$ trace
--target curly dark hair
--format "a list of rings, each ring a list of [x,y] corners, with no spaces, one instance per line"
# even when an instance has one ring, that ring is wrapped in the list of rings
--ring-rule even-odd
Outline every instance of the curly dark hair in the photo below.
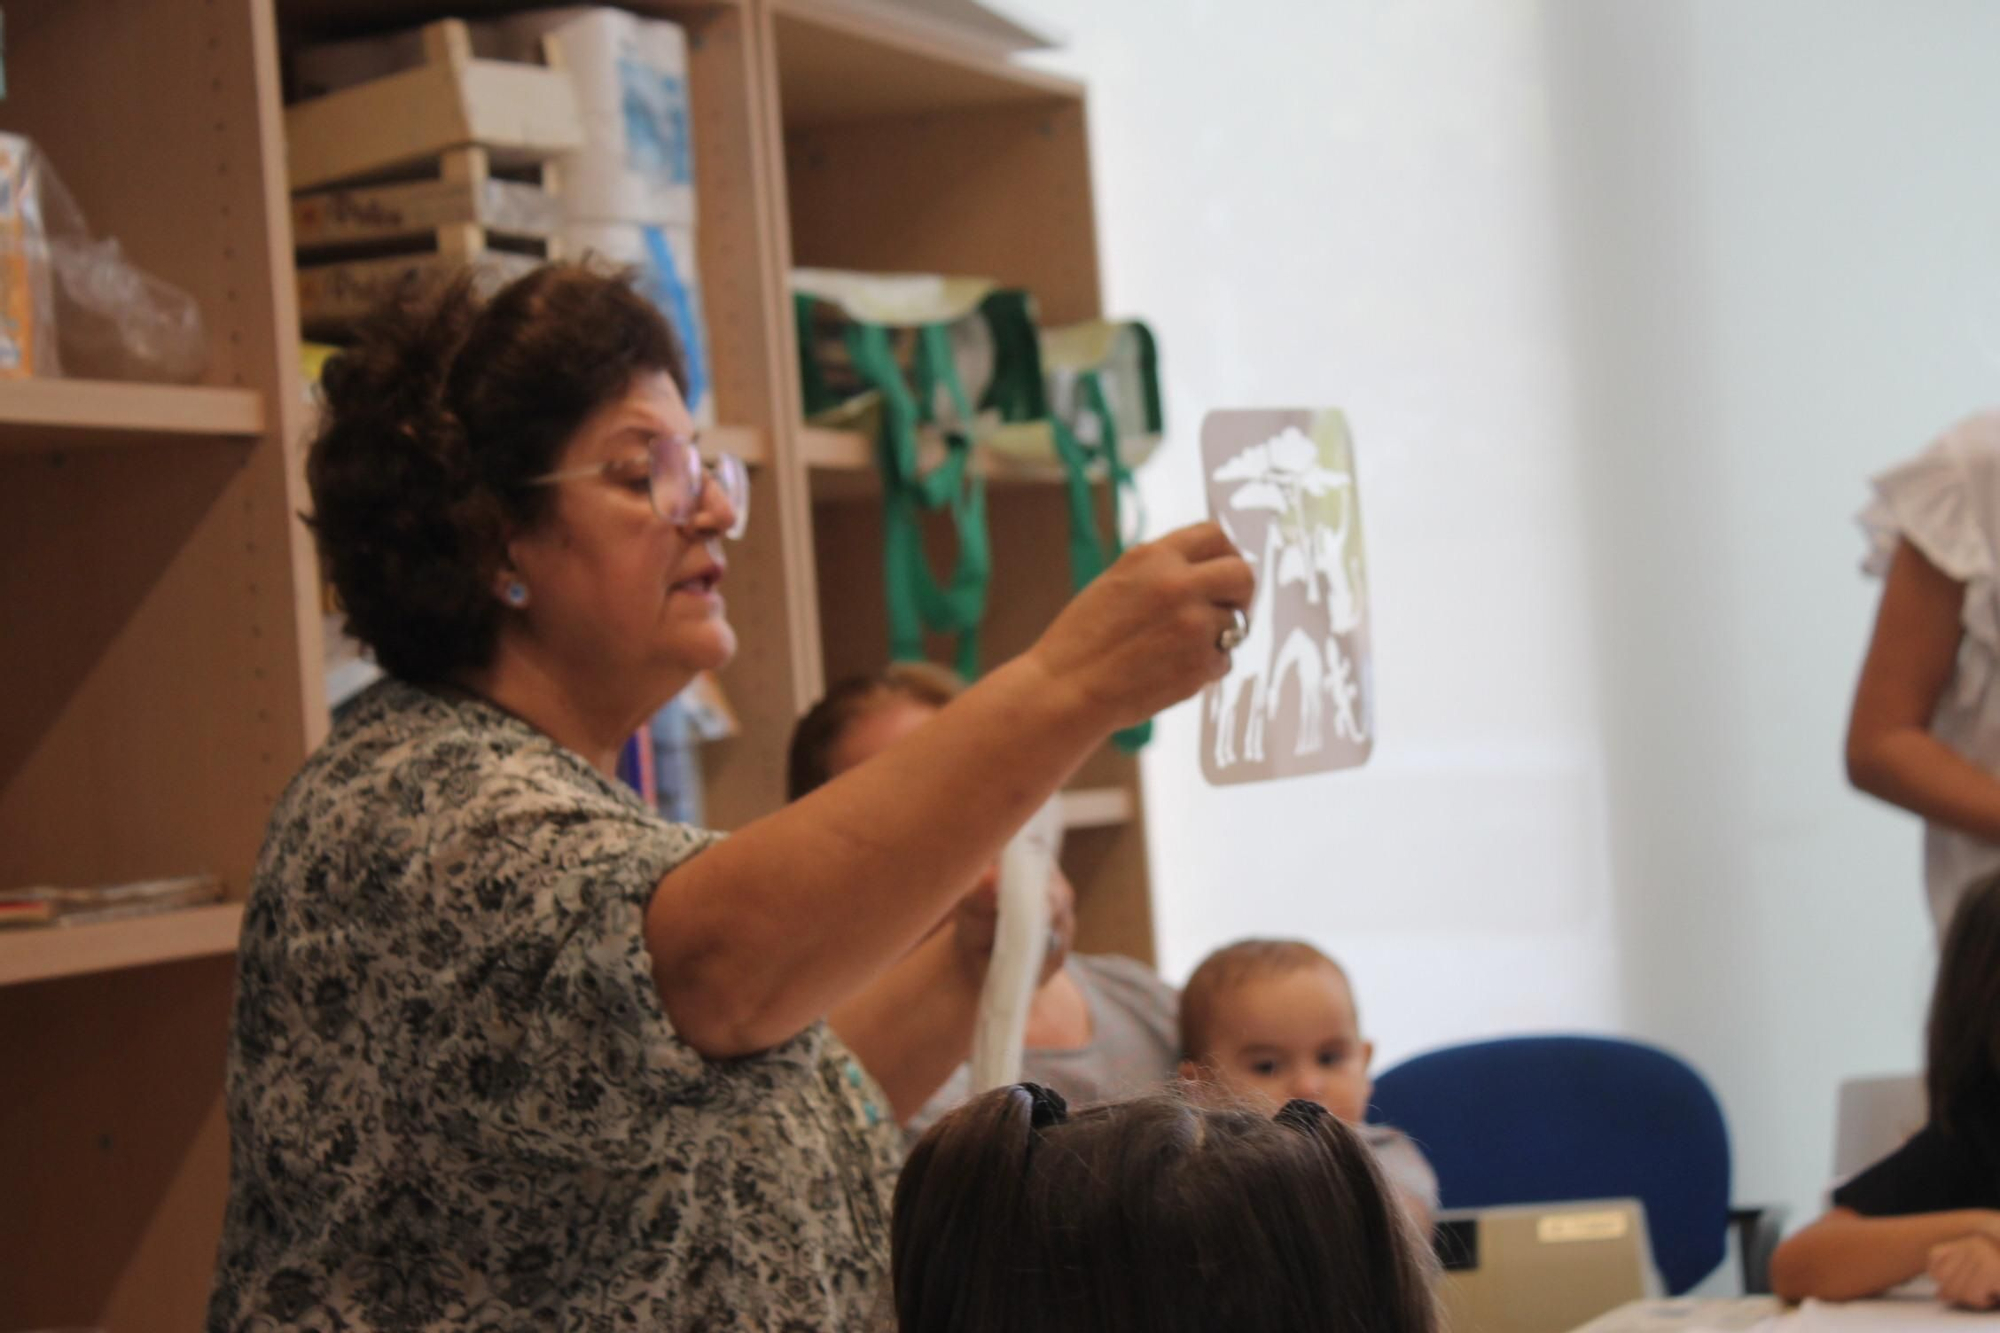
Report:
[[[491,662],[503,611],[491,588],[509,532],[534,527],[548,512],[550,493],[523,483],[551,469],[565,444],[588,416],[622,396],[640,374],[664,371],[685,391],[684,363],[677,338],[659,311],[635,289],[630,273],[567,263],[545,265],[488,295],[470,269],[445,281],[409,281],[360,324],[354,344],[328,361],[321,378],[325,409],[306,462],[320,559],[345,611],[348,633],[369,647],[386,672],[416,682],[447,681]]]

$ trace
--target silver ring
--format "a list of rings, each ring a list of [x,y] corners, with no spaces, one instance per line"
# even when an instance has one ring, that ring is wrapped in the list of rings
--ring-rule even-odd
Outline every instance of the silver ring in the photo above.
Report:
[[[1226,655],[1230,653],[1242,643],[1248,632],[1248,618],[1240,608],[1231,608],[1235,622],[1225,628],[1217,635],[1216,644],[1217,650]]]
[[[1045,958],[1058,954],[1063,946],[1060,932],[1052,927],[1047,930],[1045,937]]]

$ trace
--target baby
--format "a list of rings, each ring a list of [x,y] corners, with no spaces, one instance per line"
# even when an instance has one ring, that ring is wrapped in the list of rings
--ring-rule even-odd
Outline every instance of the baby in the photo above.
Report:
[[[1353,993],[1341,966],[1312,946],[1299,941],[1247,940],[1224,947],[1207,957],[1192,974],[1181,998],[1182,1077],[1260,1101],[1273,1110],[1292,1099],[1312,1100],[1358,1131],[1421,1234],[1428,1235],[1438,1196],[1435,1173],[1415,1145],[1395,1129],[1364,1123],[1371,1092],[1372,1044],[1361,1037]]]

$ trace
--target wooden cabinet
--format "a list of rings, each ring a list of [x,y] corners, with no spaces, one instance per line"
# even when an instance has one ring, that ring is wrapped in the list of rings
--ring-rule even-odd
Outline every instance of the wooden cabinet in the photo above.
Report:
[[[272,801],[327,728],[317,589],[298,446],[310,425],[299,373],[281,115],[280,48],[286,42],[524,6],[384,0],[9,0],[2,129],[36,137],[98,231],[201,301],[211,348],[205,385],[182,388],[48,380],[0,384],[0,884],[95,883],[208,870],[224,879],[230,903],[151,919],[0,937],[0,1331],[58,1325],[184,1330],[200,1323],[227,1176],[221,1078],[239,908]],[[754,522],[732,559],[730,606],[744,648],[724,679],[744,733],[703,753],[712,821],[735,827],[780,802],[789,727],[831,678],[879,666],[885,652],[877,491],[867,440],[803,426],[787,280],[792,264],[975,273],[1032,289],[1051,322],[1096,316],[1100,301],[1083,89],[849,0],[646,0],[625,7],[679,21],[688,29],[700,211],[697,232],[719,414],[726,443],[753,462]],[[1137,763],[1107,747],[1068,792],[1066,864],[1080,892],[1080,948],[1152,955]],[[996,468],[991,501],[995,570],[987,660],[1024,648],[1068,596],[1066,505],[1052,470]]]

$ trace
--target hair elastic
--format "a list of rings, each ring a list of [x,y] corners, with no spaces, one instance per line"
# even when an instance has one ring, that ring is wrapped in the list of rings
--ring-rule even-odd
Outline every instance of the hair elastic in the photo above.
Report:
[[[1302,1132],[1312,1133],[1320,1122],[1330,1114],[1324,1106],[1314,1101],[1294,1098],[1286,1102],[1274,1116],[1275,1121]]]
[[[1068,1108],[1065,1099],[1056,1091],[1038,1083],[1024,1082],[1016,1086],[1029,1095],[1032,1103],[1031,1118],[1031,1127],[1037,1131],[1066,1121]]]

